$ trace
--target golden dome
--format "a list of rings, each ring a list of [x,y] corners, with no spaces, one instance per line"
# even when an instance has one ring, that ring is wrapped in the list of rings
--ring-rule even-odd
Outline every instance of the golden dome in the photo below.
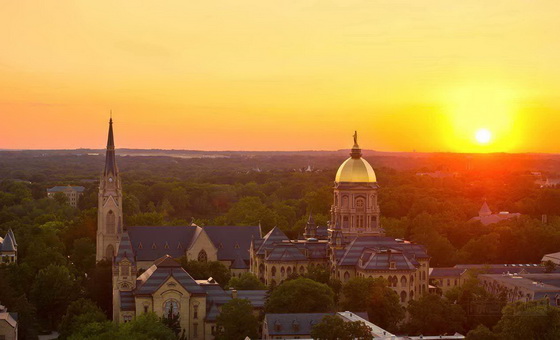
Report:
[[[361,150],[357,143],[357,132],[354,133],[354,145],[352,149],[351,155],[338,169],[335,179],[336,182],[372,183],[376,183],[376,176],[374,170],[368,162],[361,157]]]
[[[335,179],[336,182],[366,182],[371,183],[376,182],[376,176],[374,170],[368,162],[362,158],[354,158],[350,157],[340,166],[337,172]]]

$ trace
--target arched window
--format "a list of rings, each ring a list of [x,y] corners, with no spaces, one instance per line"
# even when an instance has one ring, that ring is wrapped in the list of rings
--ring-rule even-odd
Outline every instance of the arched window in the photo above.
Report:
[[[260,274],[262,275],[265,269],[264,263],[263,265],[262,262],[259,266],[259,274]]]
[[[365,208],[365,201],[364,199],[360,197],[361,198],[357,198],[355,202],[355,206],[358,211],[363,211]]]
[[[343,197],[342,195],[342,206],[343,208],[347,208],[348,206],[348,196],[344,195]]]
[[[290,276],[292,272],[292,268],[290,267],[288,267],[287,270],[287,275]]]
[[[165,301],[164,306],[163,316],[167,318],[170,314],[175,316],[179,314],[179,304],[177,300],[173,299],[168,299],[170,300]]]
[[[346,271],[344,274],[344,280],[346,281],[350,279],[350,275],[349,272]]]
[[[410,284],[413,285],[414,283],[414,276],[412,275],[410,275]]]
[[[276,267],[274,266],[272,266],[271,273],[271,274],[274,278],[276,274]]]
[[[410,292],[410,296],[409,294],[411,300],[415,299],[414,298],[414,291],[411,290]]]
[[[300,266],[300,274],[304,274],[305,270],[304,266]]]
[[[115,233],[116,217],[112,210],[111,210],[107,213],[106,220],[106,232],[109,234],[113,234]]]
[[[207,262],[207,254],[205,250],[203,249],[199,252],[198,257],[198,261],[201,262]]]
[[[108,260],[112,260],[114,255],[114,249],[113,245],[108,245],[106,249],[106,259]]]
[[[407,295],[405,291],[401,291],[401,292],[400,296],[401,300],[402,303],[406,302],[406,299]]]
[[[280,270],[282,278],[283,277],[285,276],[285,268],[282,266]]]
[[[403,275],[401,278],[401,287],[406,287],[407,283],[407,280],[405,276]]]

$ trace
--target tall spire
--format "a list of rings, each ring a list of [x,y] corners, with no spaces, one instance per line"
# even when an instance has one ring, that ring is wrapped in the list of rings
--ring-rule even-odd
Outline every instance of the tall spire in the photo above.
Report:
[[[362,154],[361,152],[361,148],[359,147],[357,139],[358,139],[357,131],[356,130],[353,136],[354,142],[350,155],[353,158],[361,158]]]
[[[113,132],[113,127],[112,116],[109,122],[109,128],[107,145],[106,156],[104,175],[112,174],[117,175],[118,169],[116,164],[115,153],[115,148]]]

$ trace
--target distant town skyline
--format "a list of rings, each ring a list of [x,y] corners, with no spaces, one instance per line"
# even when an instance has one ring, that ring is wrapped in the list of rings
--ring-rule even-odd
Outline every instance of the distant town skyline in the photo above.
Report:
[[[47,149],[104,148],[106,140],[100,139],[106,129],[111,109],[118,133],[117,148],[266,151],[283,150],[334,150],[352,147],[351,133],[358,129],[361,148],[383,151],[458,152],[533,152],[560,153],[560,102],[559,97],[560,23],[557,19],[560,2],[550,0],[538,2],[464,1],[308,1],[291,2],[231,1],[146,3],[130,2],[58,2],[42,7],[32,2],[4,2],[0,14],[0,40],[4,48],[0,58],[0,149]]]

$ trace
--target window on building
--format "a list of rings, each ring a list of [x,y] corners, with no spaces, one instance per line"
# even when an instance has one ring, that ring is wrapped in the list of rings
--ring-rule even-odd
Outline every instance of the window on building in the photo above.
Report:
[[[407,283],[407,280],[405,276],[402,276],[401,279],[401,287],[406,287]]]
[[[207,254],[205,250],[203,249],[199,252],[198,257],[198,261],[201,262],[207,262]]]
[[[390,263],[390,269],[396,269],[396,262],[392,261]]]
[[[401,300],[402,303],[406,302],[407,293],[405,291],[401,291],[401,292],[400,296]]]
[[[360,215],[358,216],[357,217],[357,227],[359,228],[363,228],[364,226],[364,216]]]
[[[450,279],[447,279],[447,286],[450,286]]]
[[[115,233],[116,219],[115,215],[111,209],[107,214],[106,219],[106,230],[108,234],[113,234]]]
[[[274,266],[272,266],[271,273],[272,277],[275,277],[276,273],[276,267]]]
[[[214,336],[216,332],[216,327],[215,326],[211,326],[211,335],[213,335]]]
[[[198,305],[194,305],[193,308],[193,319],[198,319],[198,307],[199,307]]]
[[[170,315],[168,314],[177,315],[178,315],[179,311],[179,304],[177,300],[173,299],[168,299],[164,304],[164,316],[166,317]]]
[[[282,265],[280,272],[281,272],[281,276],[284,277],[285,275],[285,269]]]
[[[350,275],[349,272],[345,272],[344,275],[344,280],[346,281],[350,279]]]
[[[142,306],[144,307],[144,314],[148,313],[148,308],[150,307],[146,305]]]
[[[198,337],[198,325],[199,324],[195,323],[193,325],[193,337],[196,338]]]
[[[121,265],[121,276],[130,276],[131,274],[131,267],[130,263],[126,262],[122,264]]]

